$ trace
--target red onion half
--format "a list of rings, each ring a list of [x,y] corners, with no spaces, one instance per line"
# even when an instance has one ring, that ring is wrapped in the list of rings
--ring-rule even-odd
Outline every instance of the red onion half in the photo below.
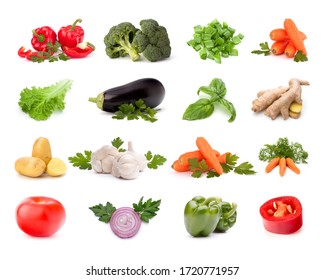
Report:
[[[139,230],[141,225],[141,221],[140,216],[137,212],[135,212],[133,208],[127,207],[121,207],[113,212],[113,213],[110,220],[110,225],[111,229],[118,237],[123,238],[129,238],[134,236]]]

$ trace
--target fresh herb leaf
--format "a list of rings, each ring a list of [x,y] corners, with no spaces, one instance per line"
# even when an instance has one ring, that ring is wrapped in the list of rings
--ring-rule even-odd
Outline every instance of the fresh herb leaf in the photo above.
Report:
[[[214,110],[214,105],[209,99],[203,98],[198,100],[194,103],[189,105],[187,109],[185,111],[183,115],[183,120],[198,120],[207,118],[213,114]]]
[[[84,154],[80,153],[76,153],[76,155],[68,158],[69,162],[75,167],[77,167],[82,170],[90,170],[92,169],[91,160],[91,156],[92,152],[90,151],[84,151]]]
[[[194,103],[189,105],[185,111],[182,118],[185,120],[196,120],[203,119],[207,118],[211,116],[215,109],[215,104],[219,104],[232,116],[228,120],[228,122],[233,122],[236,117],[236,110],[234,106],[231,102],[224,98],[227,91],[224,83],[220,78],[215,78],[210,82],[209,86],[201,86],[196,93],[200,94],[200,92],[207,94],[200,99]]]
[[[161,166],[165,163],[167,159],[165,157],[158,154],[153,155],[151,151],[148,151],[145,155],[145,156],[148,161],[147,166],[151,169],[156,169],[160,166]]]
[[[66,93],[71,89],[72,81],[67,79],[66,80],[62,80],[50,86],[42,88],[38,88],[34,86],[30,89],[26,88],[20,92],[20,99],[18,103],[24,113],[28,114],[32,118],[39,121],[42,120],[47,120],[51,116],[54,111],[63,111],[65,107],[65,101],[64,101]]]
[[[53,44],[52,42],[48,42],[46,45],[47,47],[47,51],[39,52],[38,51],[36,55],[31,55],[30,57],[31,61],[39,63],[43,62],[46,60],[48,60],[50,62],[54,62],[59,60],[66,61],[70,59],[70,57],[65,54],[60,48],[61,48],[61,44],[57,41]]]
[[[209,168],[205,160],[201,160],[200,162],[197,158],[191,158],[193,159],[188,159],[189,164],[189,168],[192,172],[191,176],[195,178],[200,178],[204,172],[208,171],[209,169]]]
[[[94,213],[94,215],[99,218],[97,219],[100,221],[107,223],[109,222],[113,213],[117,209],[109,202],[107,202],[105,206],[103,204],[99,204],[88,208]]]
[[[257,172],[252,169],[253,167],[253,165],[247,162],[244,162],[239,165],[235,167],[234,172],[238,174],[239,174],[243,175],[241,174],[248,175],[254,174]]]
[[[137,204],[135,203],[133,203],[133,209],[140,214],[140,216],[141,220],[148,223],[150,219],[156,216],[157,214],[156,212],[160,210],[160,208],[161,200],[153,201],[151,198],[144,202],[143,201],[143,197],[141,197],[141,198]]]
[[[302,53],[302,51],[298,51],[295,56],[294,59],[295,62],[303,62],[308,61],[308,60],[307,56]]]
[[[157,117],[156,119],[155,116],[158,111],[158,110],[149,107],[145,105],[144,101],[142,99],[138,99],[134,104],[130,103],[125,103],[119,106],[118,109],[119,109],[111,118],[121,120],[126,118],[128,120],[137,120],[141,118],[146,121],[153,122],[157,121]]]
[[[265,43],[261,43],[259,44],[261,49],[259,50],[255,50],[250,53],[257,54],[264,54],[264,56],[267,56],[271,54],[271,48],[270,50],[269,46],[267,42],[263,42]]]
[[[116,150],[117,148],[119,152],[123,152],[127,151],[123,148],[120,147],[124,144],[124,141],[119,137],[115,138],[111,141],[112,146],[116,148]]]

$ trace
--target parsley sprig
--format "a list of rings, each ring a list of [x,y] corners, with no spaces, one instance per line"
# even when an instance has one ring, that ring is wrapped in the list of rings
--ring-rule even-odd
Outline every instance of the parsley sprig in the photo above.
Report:
[[[71,58],[61,51],[61,44],[57,41],[53,44],[52,42],[48,42],[46,45],[47,47],[47,51],[41,51],[37,52],[37,55],[31,55],[30,58],[32,62],[42,63],[43,62],[46,60],[50,61],[48,62],[53,62],[61,60],[64,61],[66,61],[70,59]]]
[[[113,213],[116,209],[110,202],[107,202],[105,205],[101,204],[99,204],[88,208],[94,213],[94,215],[99,218],[97,219],[100,221],[107,223],[109,222]]]
[[[228,153],[226,157],[226,162],[225,164],[221,164],[223,169],[224,173],[228,173],[232,171],[237,174],[244,175],[249,175],[254,174],[257,172],[253,170],[253,165],[248,162],[244,162],[238,165],[237,166],[237,161],[239,158],[237,155]],[[198,158],[188,159],[189,165],[190,163],[189,167],[192,172],[191,176],[195,178],[200,178],[205,172],[207,178],[219,177],[221,175],[219,174],[213,170],[211,170],[205,160],[198,161],[200,160],[196,159]]]
[[[267,56],[271,54],[271,48],[270,50],[269,46],[267,42],[263,42],[259,44],[260,48],[260,50],[254,50],[250,53],[261,55],[259,54],[264,54],[264,56]]]
[[[85,150],[84,153],[77,152],[75,156],[71,157],[68,158],[69,162],[75,167],[77,167],[82,170],[90,170],[92,169],[91,160],[91,156],[92,152],[90,151]]]
[[[137,204],[135,203],[133,203],[133,209],[140,214],[140,216],[141,220],[147,223],[148,223],[150,219],[156,216],[157,214],[156,212],[160,210],[160,208],[161,200],[153,201],[151,198],[144,202],[143,201],[143,197],[141,197],[141,198]]]
[[[130,103],[125,103],[119,106],[119,111],[115,112],[115,115],[112,116],[113,119],[121,120],[126,118],[128,120],[137,120],[141,118],[146,121],[152,122],[152,123],[157,121],[157,118],[155,118],[156,113],[160,110],[158,109],[154,109],[150,107],[147,106],[142,99],[138,99],[134,104]]]

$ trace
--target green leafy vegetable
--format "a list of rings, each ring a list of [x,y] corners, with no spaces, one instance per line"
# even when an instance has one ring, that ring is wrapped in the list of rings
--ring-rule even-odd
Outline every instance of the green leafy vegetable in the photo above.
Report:
[[[214,111],[217,104],[221,105],[230,115],[231,115],[227,122],[233,122],[236,117],[236,110],[233,104],[224,98],[226,94],[226,88],[224,83],[220,78],[215,78],[210,82],[209,86],[202,86],[198,89],[197,93],[199,96],[200,92],[205,93],[206,95],[194,103],[189,105],[185,111],[183,115],[183,120],[196,120],[208,118]]]
[[[193,48],[197,52],[199,52],[200,58],[204,60],[209,59],[213,60],[219,64],[222,62],[222,57],[226,58],[230,56],[238,56],[238,51],[235,47],[240,44],[245,35],[241,34],[235,35],[236,30],[230,27],[225,22],[221,24],[218,20],[215,19],[207,25],[205,26],[198,25],[194,27],[194,31],[193,38],[186,43]]]
[[[263,42],[265,43],[261,43],[259,44],[261,49],[259,50],[255,50],[250,53],[257,54],[264,54],[264,56],[267,56],[271,54],[271,48],[270,50],[269,46],[267,42]]]
[[[161,201],[162,200],[153,201],[151,198],[144,202],[143,201],[143,197],[141,197],[141,198],[137,204],[135,203],[133,203],[133,209],[140,214],[140,216],[141,220],[148,223],[150,219],[156,216],[157,215],[156,212],[160,210],[159,205],[160,207]]]
[[[32,118],[39,121],[42,120],[47,120],[51,116],[54,111],[63,111],[65,107],[65,103],[64,100],[67,92],[71,89],[72,81],[67,79],[66,80],[62,80],[50,86],[42,88],[38,88],[34,86],[30,89],[26,88],[20,92],[20,99],[18,103],[24,113],[28,114]]]
[[[126,103],[119,106],[119,111],[115,112],[115,115],[111,118],[121,120],[126,118],[128,120],[137,120],[141,118],[146,121],[153,122],[157,121],[157,117],[156,119],[155,116],[158,111],[158,110],[149,107],[145,105],[144,100],[140,99],[136,101],[134,105],[131,103]]]
[[[106,205],[100,204],[90,207],[89,208],[94,214],[98,219],[100,221],[107,223],[109,222],[113,213],[116,209],[110,202],[107,202]]]
[[[188,160],[189,164],[189,167],[192,172],[192,174],[191,176],[195,178],[200,178],[205,171],[206,173],[209,169],[209,168],[205,160],[201,160],[200,162],[197,158],[193,158]]]
[[[262,161],[270,162],[269,161],[276,157],[285,158],[290,158],[296,163],[307,163],[306,159],[308,158],[308,152],[305,151],[300,143],[296,142],[289,142],[288,137],[283,137],[285,138],[279,138],[275,144],[266,144],[263,146],[265,147],[260,150],[259,155],[259,159]]]
[[[145,155],[146,159],[148,160],[147,167],[151,169],[156,169],[160,166],[161,166],[165,163],[167,159],[165,157],[158,154],[153,155],[151,151],[148,151]]]
[[[76,153],[76,155],[72,157],[68,157],[69,162],[75,167],[77,167],[82,170],[90,170],[92,169],[91,160],[91,156],[92,152],[90,151],[84,151],[84,154],[80,153]]]

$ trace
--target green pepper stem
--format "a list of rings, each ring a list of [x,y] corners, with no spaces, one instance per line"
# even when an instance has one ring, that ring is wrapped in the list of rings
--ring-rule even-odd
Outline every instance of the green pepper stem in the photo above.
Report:
[[[32,32],[35,37],[37,37],[38,42],[42,43],[43,42],[45,41],[45,36],[42,34],[38,34],[34,28],[32,31]]]
[[[82,19],[78,18],[80,19],[75,20],[75,22],[71,25],[70,30],[74,30],[76,25],[78,24],[76,23],[81,23],[82,21]]]

